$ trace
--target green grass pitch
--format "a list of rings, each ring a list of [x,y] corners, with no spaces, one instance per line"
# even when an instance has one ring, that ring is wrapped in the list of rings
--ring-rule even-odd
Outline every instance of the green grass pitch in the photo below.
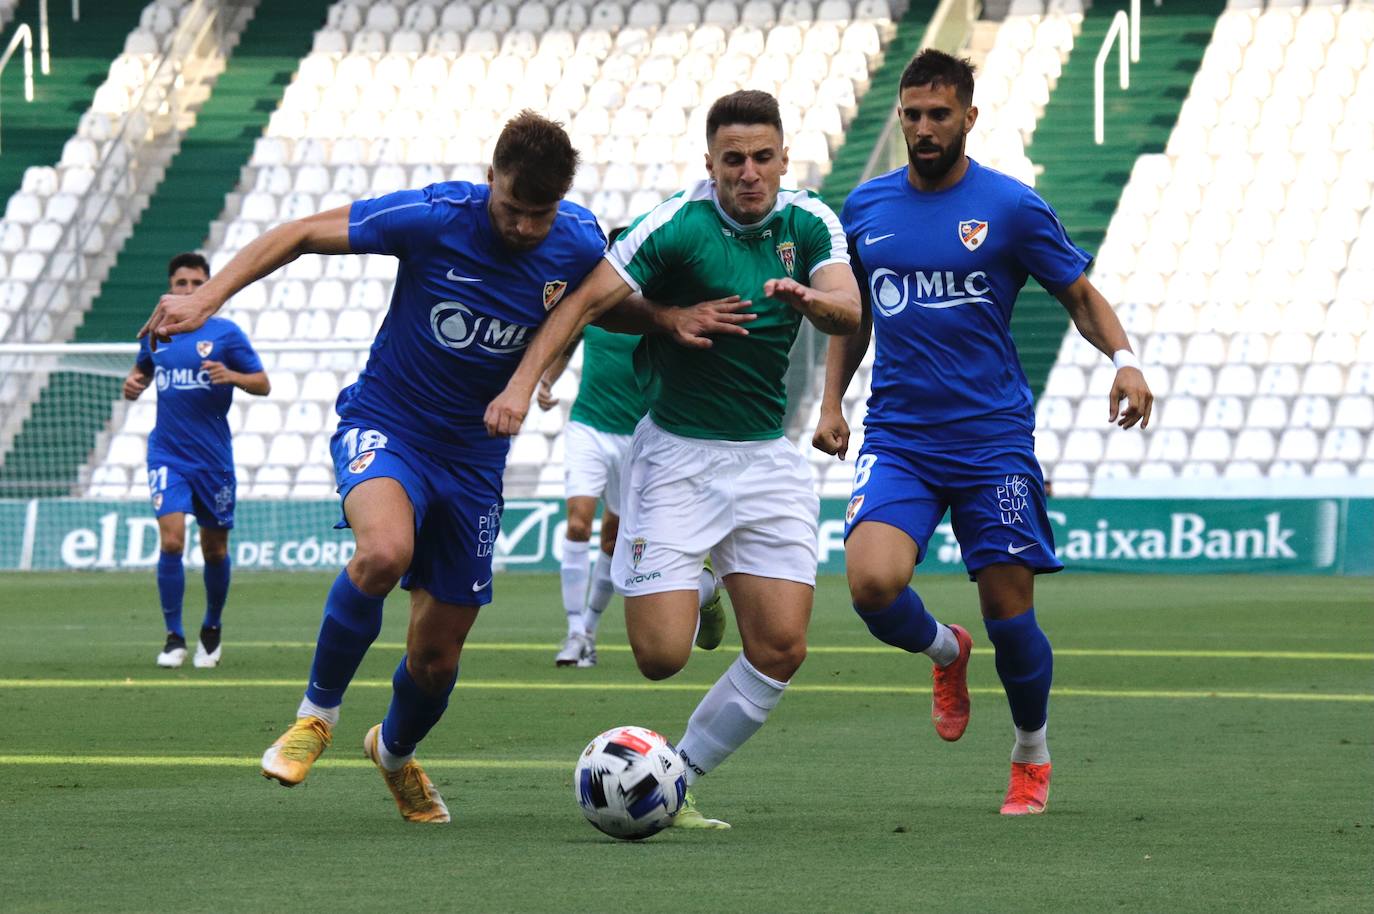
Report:
[[[327,576],[240,573],[226,614],[225,661],[218,670],[159,671],[152,663],[162,637],[152,574],[0,575],[0,911],[35,911],[674,911],[1019,911],[1353,911],[1374,909],[1374,592],[1369,579],[1060,576],[1039,581],[1038,613],[1057,651],[1050,734],[1055,770],[1048,814],[1019,820],[999,817],[1011,731],[971,585],[949,576],[917,582],[931,608],[974,632],[972,726],[959,744],[942,744],[929,725],[928,664],[876,644],[849,611],[842,578],[822,579],[811,635],[812,653],[767,727],[697,789],[700,807],[735,823],[729,833],[665,833],[639,845],[613,842],[584,823],[573,798],[570,773],[584,742],[604,728],[634,722],[677,737],[696,701],[736,654],[734,638],[663,685],[641,680],[626,647],[618,599],[606,614],[597,669],[554,669],[552,658],[563,624],[556,577],[504,575],[476,627],[449,712],[419,753],[456,815],[447,828],[404,824],[360,748],[363,733],[383,716],[406,622],[404,594],[389,600],[386,627],[349,693],[334,744],[303,786],[288,791],[258,776],[257,757],[292,718],[306,675]],[[199,625],[200,581],[188,573],[188,635]]]

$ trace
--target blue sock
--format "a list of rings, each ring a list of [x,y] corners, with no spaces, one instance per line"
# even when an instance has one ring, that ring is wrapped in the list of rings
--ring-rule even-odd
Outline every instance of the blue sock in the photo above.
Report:
[[[203,573],[207,602],[202,627],[211,628],[221,628],[221,619],[229,588],[231,573],[231,561],[227,554],[220,563],[206,562]]]
[[[1033,607],[1023,614],[1009,619],[984,619],[985,629],[995,649],[995,665],[1007,695],[1014,723],[1020,730],[1035,731],[1046,723],[1053,667],[1051,644],[1038,625]]]
[[[183,561],[180,552],[160,552],[156,576],[162,612],[164,617],[166,630],[183,637],[182,613],[185,584]]]
[[[322,709],[340,706],[344,693],[366,652],[381,630],[384,597],[370,597],[355,586],[344,569],[339,573],[327,597],[306,697]]]
[[[417,685],[407,669],[407,658],[403,657],[393,676],[393,696],[388,712],[382,723],[381,737],[387,751],[396,756],[407,756],[414,752],[417,745],[440,719],[446,708],[457,677],[456,671],[454,679],[442,693],[436,695],[427,693]]]
[[[925,608],[920,598],[913,589],[907,586],[890,606],[876,613],[869,614],[856,610],[873,635],[881,641],[913,653],[922,652],[933,643],[938,631],[938,622]]]

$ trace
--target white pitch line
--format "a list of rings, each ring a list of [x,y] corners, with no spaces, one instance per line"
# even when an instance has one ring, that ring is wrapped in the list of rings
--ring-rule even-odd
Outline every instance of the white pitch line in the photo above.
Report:
[[[1374,703],[1374,693],[1269,692],[1233,690],[1147,690],[1056,687],[1052,696],[1133,699],[1211,699],[1343,703]],[[302,681],[294,679],[239,679],[217,678],[189,679],[127,679],[0,679],[0,689],[137,689],[302,688]],[[458,688],[462,690],[608,692],[701,692],[709,688],[709,683],[660,683],[516,681],[459,681]],[[929,696],[930,688],[899,685],[887,686],[860,684],[799,684],[789,685],[788,693],[898,695]],[[388,679],[352,681],[350,689],[390,689],[393,683]],[[1000,687],[970,687],[970,694],[996,696],[1005,694]]]
[[[1053,648],[1057,657],[1085,657],[1243,660],[1255,659],[1315,661],[1374,661],[1374,652],[1159,649]],[[465,651],[523,652],[556,652],[560,645],[553,643],[510,642],[470,642],[463,647]],[[901,656],[903,652],[891,647],[876,645],[835,646],[831,645],[808,645],[808,655],[884,655]],[[315,642],[291,641],[233,641],[228,644],[233,649],[314,649]],[[598,651],[609,653],[630,653],[630,646],[622,644],[597,645]],[[383,650],[405,650],[404,642],[375,642],[372,647]],[[147,642],[119,642],[124,646],[144,646]]]

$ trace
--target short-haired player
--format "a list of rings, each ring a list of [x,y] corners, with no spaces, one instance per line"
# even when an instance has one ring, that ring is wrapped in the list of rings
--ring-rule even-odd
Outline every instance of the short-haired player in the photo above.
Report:
[[[562,126],[527,110],[508,121],[498,138],[485,185],[455,180],[366,200],[277,227],[242,249],[214,280],[185,300],[164,298],[144,329],[159,339],[197,325],[239,289],[304,254],[384,253],[400,260],[393,299],[360,378],[338,398],[339,427],[332,444],[344,523],[353,529],[357,550],[329,591],[307,689],[294,723],[263,755],[262,774],[288,787],[301,782],[331,741],[345,690],[381,627],[383,599],[398,583],[411,594],[406,653],[394,672],[391,704],[382,723],[369,729],[363,741],[366,754],[377,765],[405,820],[448,823],[448,806],[413,757],[417,745],[442,716],[457,678],[461,649],[481,607],[492,599],[492,558],[502,511],[502,474],[510,442],[487,435],[483,422],[484,407],[505,385],[533,334],[568,287],[575,287],[599,261],[606,241],[591,212],[563,200],[573,180],[579,157]]]
[[[817,562],[817,499],[808,465],[783,434],[789,351],[804,318],[826,333],[850,333],[857,327],[861,307],[839,221],[826,205],[807,192],[780,189],[788,162],[777,101],[765,91],[740,91],[716,100],[707,114],[707,176],[637,220],[609,249],[605,260],[542,330],[506,389],[487,409],[488,425],[495,434],[515,434],[541,373],[584,323],[599,318],[615,329],[647,332],[636,358],[649,411],[634,433],[612,570],[616,589],[624,595],[629,639],[640,671],[654,681],[677,674],[690,658],[697,618],[697,577],[708,553],[729,591],[744,650],[701,701],[676,745],[685,761],[689,785],[719,765],[761,727],[805,657]],[[673,820],[678,827],[721,828],[727,823],[704,817],[691,800]]]
[[[234,523],[237,483],[227,416],[235,388],[260,396],[270,393],[270,381],[256,352],[242,330],[231,321],[214,317],[193,333],[181,335],[154,351],[144,339],[134,365],[123,382],[124,399],[137,400],[150,385],[157,389],[156,420],[148,441],[148,485],[159,532],[159,554],[156,579],[166,632],[164,647],[155,660],[159,667],[178,668],[183,664],[188,650],[182,621],[185,575],[183,559],[188,515],[196,516],[207,602],[192,663],[198,668],[214,668],[222,658],[222,617],[230,586],[229,535]],[[209,263],[196,252],[176,254],[168,264],[168,295],[187,296],[209,281]]]

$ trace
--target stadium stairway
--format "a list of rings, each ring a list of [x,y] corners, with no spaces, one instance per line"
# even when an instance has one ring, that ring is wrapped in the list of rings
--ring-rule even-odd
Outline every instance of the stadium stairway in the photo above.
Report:
[[[26,167],[48,165],[60,160],[64,143],[76,132],[79,119],[89,107],[114,58],[120,54],[126,35],[138,24],[140,13],[148,0],[106,0],[82,5],[80,22],[72,22],[69,4],[49,3],[50,74],[42,75],[39,58],[39,0],[22,0],[5,30],[2,39],[8,41],[18,23],[27,23],[34,31],[34,102],[24,102],[22,52],[17,51],[6,71],[1,89],[4,99],[0,162],[0,204],[20,188]]]
[[[932,16],[938,4],[935,0],[913,0],[898,22],[896,33],[884,50],[883,63],[873,75],[869,87],[860,100],[857,112],[846,133],[844,144],[835,153],[831,170],[822,184],[821,195],[837,214],[842,210],[846,197],[862,179],[863,172],[894,106],[901,74],[920,46]]]
[[[240,170],[301,59],[309,51],[313,32],[324,23],[330,0],[296,0],[291,5],[274,5],[269,16],[260,7],[198,116],[134,232],[75,337],[76,342],[129,341],[166,287],[166,262],[173,253],[198,248],[240,176]],[[0,494],[10,498],[66,495],[78,484],[78,471],[110,417],[110,406],[119,396],[121,379],[62,372],[54,373],[0,469]],[[85,404],[73,412],[73,402]]]
[[[273,4],[270,15],[260,6],[189,132],[134,232],[74,337],[81,342],[129,340],[166,288],[166,262],[173,254],[202,246],[210,224],[222,211],[226,194],[234,190],[242,168],[302,57],[309,52],[312,33],[324,23],[330,0],[297,0],[290,4]]]
[[[1040,120],[1026,154],[1043,169],[1035,188],[1056,210],[1074,242],[1095,255],[1138,155],[1162,152],[1225,2],[1221,0],[1171,0],[1162,6],[1143,5],[1140,61],[1130,67],[1130,89],[1122,93],[1115,80],[1116,49],[1108,60],[1105,99],[1105,144],[1093,145],[1093,91],[1094,61],[1114,14],[1126,5],[1101,3],[1088,10],[1070,56]],[[1018,298],[1011,327],[1032,389],[1038,398],[1055,362],[1068,321],[1062,306],[1031,279]]]

